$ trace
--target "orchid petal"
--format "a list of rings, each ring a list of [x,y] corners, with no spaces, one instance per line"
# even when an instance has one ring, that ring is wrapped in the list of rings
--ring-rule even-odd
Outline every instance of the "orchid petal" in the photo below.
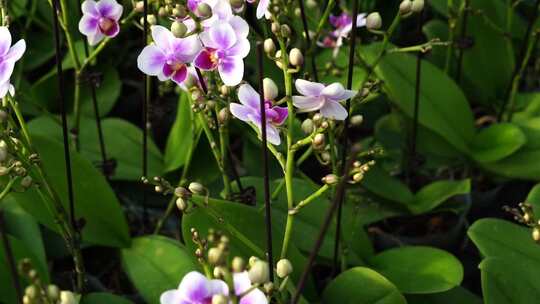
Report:
[[[239,39],[243,38],[247,38],[247,37],[249,33],[249,26],[247,22],[242,18],[239,16],[234,16],[229,19],[229,23],[232,27],[236,33],[236,34]]]
[[[101,1],[97,2],[96,7],[99,12],[101,16],[106,17],[112,19],[116,21],[119,20],[123,12],[123,6],[119,4],[114,0],[99,0]]]
[[[218,65],[218,70],[221,78],[225,85],[230,86],[234,86],[240,83],[243,77],[244,71],[244,63],[241,57],[229,57],[227,58],[223,58]]]
[[[247,84],[242,84],[244,85],[241,85],[238,91],[238,96],[239,100],[242,104],[256,110],[258,111],[256,112],[260,112],[260,97],[259,93],[255,91],[251,85]]]
[[[147,45],[143,50],[137,59],[137,65],[139,69],[144,73],[151,76],[157,76],[162,70],[166,62],[166,58],[162,51],[155,45]]]
[[[0,83],[9,82],[9,80],[13,72],[14,66],[14,61],[6,60],[0,63]]]
[[[248,39],[242,39],[238,41],[237,42],[237,43],[229,49],[227,51],[227,55],[230,56],[237,56],[241,58],[245,58],[249,53],[250,49],[250,44]]]
[[[209,296],[219,295],[223,295],[228,296],[229,292],[229,289],[227,284],[221,280],[214,279],[209,281]]]
[[[176,38],[173,42],[173,47],[174,53],[176,58],[184,63],[193,61],[194,57],[199,53],[202,47],[200,42],[198,38],[194,35],[184,38]]]
[[[181,85],[186,78],[187,76],[187,68],[184,64],[180,69],[176,71],[172,77],[172,80],[176,83]]]
[[[151,34],[154,42],[160,49],[165,50],[170,50],[172,49],[172,45],[175,38],[173,34],[166,28],[162,26],[158,25],[155,25],[151,27]]]
[[[367,20],[366,18],[367,14],[363,13],[357,15],[357,27],[364,27],[366,24],[366,20]]]
[[[160,295],[160,304],[170,304],[189,303],[187,302],[183,302],[182,299],[181,294],[179,290],[169,290]]]
[[[86,36],[88,37],[88,42],[90,46],[93,46],[99,43],[99,42],[106,36],[99,31],[99,30],[94,33],[90,35]]]
[[[4,55],[9,51],[12,41],[11,35],[8,28],[3,26],[1,27],[0,28],[0,56]]]
[[[266,129],[267,137],[267,141],[272,144],[277,146],[280,145],[281,141],[279,134],[279,130],[274,126],[270,124],[267,124]],[[254,302],[256,303],[258,304],[258,302]]]
[[[194,61],[194,65],[198,68],[205,70],[210,70],[214,69],[216,65],[212,60],[212,54],[209,50],[204,49],[195,57]]]
[[[345,90],[342,84],[337,82],[331,84],[327,86],[322,90],[321,95],[322,95],[329,98],[333,100],[335,100],[340,96],[344,94]]]
[[[293,105],[298,108],[302,112],[307,112],[314,111],[318,110],[324,105],[325,101],[324,97],[318,96],[293,96]]]
[[[262,291],[258,289],[254,289],[246,295],[240,299],[239,304],[266,304],[269,302],[268,301],[265,295]],[[278,143],[275,145],[279,145],[279,141]],[[279,135],[278,133],[278,137],[279,139]]]
[[[237,103],[231,103],[230,106],[230,110],[232,115],[241,120],[246,122],[250,122],[251,121],[250,117],[255,114],[254,113],[254,109],[251,108]]]
[[[85,15],[87,14],[83,15],[80,21],[78,26],[81,33],[86,36],[94,35],[98,30],[99,32],[99,20],[91,15]]]
[[[308,96],[319,96],[324,88],[325,88],[323,84],[322,84],[301,79],[297,79],[295,82],[295,86],[297,91],[303,95]]]
[[[209,33],[210,37],[216,46],[219,46],[219,49],[227,49],[231,47],[235,44],[237,40],[235,31],[230,24],[226,23],[225,24],[221,24],[214,26],[209,29]]]
[[[320,110],[322,116],[328,118],[338,120],[345,120],[348,115],[347,111],[339,102],[328,100]]]
[[[6,60],[17,61],[22,57],[26,49],[26,43],[24,39],[21,39],[15,44],[11,47],[6,56],[4,59]]]
[[[259,0],[259,3],[257,7],[256,14],[257,19],[261,19],[265,14],[270,4],[270,0]]]
[[[251,288],[252,284],[249,278],[247,270],[242,272],[234,273],[233,278],[235,293],[237,296],[240,295],[246,291]]]
[[[276,113],[277,111],[278,116],[277,118],[273,120],[273,123],[277,125],[281,125],[285,120],[288,116],[288,109],[285,107],[279,107],[277,106],[272,108]]]
[[[352,98],[357,95],[357,91],[351,90],[344,90],[342,94],[335,99],[332,100],[340,101],[345,100]],[[333,98],[329,98],[331,99]]]
[[[83,2],[81,6],[81,10],[84,15],[88,15],[96,17],[100,17],[99,11],[98,11],[96,6],[97,4],[95,1],[91,0],[87,0]]]
[[[186,300],[191,300],[191,302],[201,302],[209,297],[209,280],[204,276],[198,272],[192,271],[185,275],[180,284],[178,289],[182,298]]]
[[[117,22],[113,22],[111,27],[106,31],[104,33],[102,33],[111,38],[114,38],[119,33],[120,29],[120,27],[118,23]]]

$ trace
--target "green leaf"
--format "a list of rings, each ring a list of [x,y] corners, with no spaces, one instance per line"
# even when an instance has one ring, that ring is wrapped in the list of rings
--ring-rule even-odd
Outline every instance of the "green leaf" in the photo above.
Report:
[[[105,304],[103,303],[110,304],[130,304],[134,303],[130,301],[119,296],[114,295],[109,293],[99,292],[101,293],[92,293],[84,295],[80,303],[81,304]]]
[[[464,304],[481,304],[483,303],[482,299],[473,293],[466,289],[459,286],[447,291],[439,293],[428,294],[414,295],[407,295],[407,300],[408,304],[457,304],[455,303]]]
[[[359,304],[407,304],[406,300],[394,285],[383,276],[372,269],[361,267],[357,267],[348,270],[342,273],[333,280],[324,290],[322,303]]]
[[[468,146],[472,141],[474,134],[474,125],[472,113],[467,101],[460,88],[445,73],[429,62],[425,61],[422,65],[419,116],[419,123],[441,136],[461,152],[468,152]],[[376,75],[384,81],[384,88],[390,98],[408,117],[413,117],[414,113],[416,74],[416,57],[408,54],[392,53],[383,57],[375,69]],[[380,49],[381,44],[375,44],[361,49],[362,54],[369,63],[373,62]]]
[[[481,130],[476,134],[472,147],[471,153],[474,159],[479,162],[493,162],[504,158],[514,153],[526,143],[526,137],[519,127],[510,123],[497,123]]]
[[[122,84],[119,74],[115,68],[110,65],[99,65],[94,69],[103,73],[103,78],[96,90],[96,99],[98,104],[100,117],[105,117],[113,108],[120,95]],[[91,92],[90,83],[85,82],[81,86],[80,98],[81,108],[80,107],[81,114],[91,118],[95,117]]]
[[[401,247],[387,250],[373,257],[370,261],[371,266],[377,271],[394,283],[399,290],[404,293],[421,294],[443,292],[460,285],[463,278],[463,268],[459,260],[449,253],[439,249],[429,247],[413,246],[408,247]]]
[[[179,98],[176,119],[169,133],[167,140],[164,157],[165,167],[165,171],[169,172],[175,170],[184,165],[187,159],[189,152],[197,142],[194,140],[198,139],[201,131],[199,128],[193,129],[194,120],[187,93],[181,93]]]
[[[102,127],[107,157],[116,161],[116,167],[112,179],[139,181],[141,174],[142,152],[142,132],[139,128],[127,121],[116,118],[108,118],[102,120]],[[79,132],[81,155],[93,163],[100,163],[102,159],[96,123],[94,119],[82,117],[81,122],[81,128]],[[62,136],[60,123],[50,117],[42,116],[30,121],[28,127],[32,136],[37,135],[46,136],[55,140],[59,143],[62,143]],[[148,172],[149,176],[157,176],[162,174],[163,170],[163,158],[159,150],[153,141],[149,138],[148,147]]]
[[[50,39],[50,33],[42,31],[44,30],[33,29],[33,30],[27,32],[27,38],[26,36],[27,46],[27,50],[24,56],[24,63],[23,67],[24,71],[29,71],[34,69],[40,66],[49,60],[52,59],[55,53],[54,43],[53,39]]]
[[[407,186],[398,179],[391,176],[383,169],[378,164],[370,168],[365,175],[362,181],[362,185],[370,191],[383,198],[406,205],[414,199],[414,196]]]
[[[502,176],[513,178],[526,179],[540,181],[540,162],[537,161],[540,159],[540,149],[536,149],[524,147],[508,157],[496,162],[481,164],[487,171],[490,171]]]
[[[208,207],[194,208],[183,217],[182,228],[184,239],[188,240],[191,239],[191,228],[196,228],[202,236],[206,235],[209,229],[220,230],[227,234],[230,239],[231,251],[231,256],[240,256],[247,259],[253,255],[263,259],[266,248],[266,233],[263,209],[251,207],[238,203],[214,199],[209,198],[208,201]],[[290,241],[289,245],[287,257],[294,266],[294,270],[291,276],[293,282],[297,282],[304,267],[307,261],[305,257],[301,255],[293,241]],[[277,262],[282,245],[284,230],[284,226],[274,224],[272,230],[273,240],[274,257]],[[312,296],[316,294],[312,280],[310,279],[306,286],[304,294]],[[203,197],[193,196],[193,200],[198,200],[199,204],[203,204],[207,201]],[[195,246],[192,242],[188,242],[187,246],[191,252],[195,250]]]
[[[122,249],[121,254],[123,267],[129,278],[148,304],[159,304],[159,297],[165,291],[171,289],[176,289],[182,279],[187,272],[198,270],[199,266],[194,259],[194,254],[187,250],[178,242],[168,238],[159,236],[146,236],[133,239],[131,248]]]
[[[427,40],[439,39],[441,41],[448,41],[449,32],[447,22],[439,19],[432,19],[425,23],[422,28],[423,33],[426,35]],[[446,55],[448,46],[433,46],[433,48],[429,54],[428,59],[439,67],[444,68],[446,61]]]
[[[470,192],[470,180],[466,179],[461,181],[455,181],[449,180],[437,181],[425,186],[416,193],[413,201],[409,205],[409,209],[416,214],[424,213],[433,209],[454,196],[462,194],[466,194]]]
[[[536,215],[540,214],[540,184],[536,184],[530,191],[525,201],[533,206],[533,210]]]
[[[39,258],[34,255],[31,249],[26,246],[21,240],[10,235],[8,237],[16,265],[18,265],[21,260],[26,259],[30,259],[34,268],[35,268],[42,282],[45,284],[49,284],[49,275],[47,265],[42,263]],[[0,303],[4,302],[7,303],[17,303],[15,291],[9,268],[8,269],[7,259],[3,244],[0,248]],[[25,286],[27,284],[22,282],[22,278],[19,276],[21,280],[21,286]]]
[[[130,240],[127,223],[117,198],[102,174],[95,169],[93,165],[78,154],[72,151],[71,158],[76,217],[85,219],[85,225],[82,230],[83,241],[91,244],[116,247],[122,247],[129,246]],[[53,139],[40,136],[32,136],[33,144],[40,156],[42,165],[47,179],[60,198],[64,208],[68,211],[67,185],[63,147]],[[15,193],[11,194],[20,205],[40,222],[56,232],[57,227],[49,211],[52,205],[48,208],[43,204],[51,204],[51,202],[43,202],[37,194],[36,190],[32,189],[22,193]]]
[[[526,261],[532,265],[540,265],[540,246],[534,242],[531,236],[531,229],[512,223],[503,220],[486,218],[478,220],[469,228],[468,233],[469,236],[484,257],[498,257],[514,261]]]
[[[539,263],[532,264],[527,261],[502,258],[488,258],[480,264],[482,284],[482,289],[485,303],[492,304],[510,304],[533,303],[537,302],[540,297],[540,287],[538,283],[540,280],[540,274],[538,271]]]

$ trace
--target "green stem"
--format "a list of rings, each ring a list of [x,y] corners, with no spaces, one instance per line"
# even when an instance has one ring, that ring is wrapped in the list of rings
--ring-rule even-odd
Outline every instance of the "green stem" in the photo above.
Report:
[[[228,129],[226,124],[221,125],[218,121],[218,129],[220,145],[220,158],[225,168],[225,163],[228,156],[229,143],[228,136]],[[228,182],[224,186],[224,194],[225,198],[229,198],[232,192],[230,183],[228,175],[224,174],[224,184],[226,180]],[[218,114],[220,109],[216,105],[216,117]]]
[[[79,74],[81,74],[104,49],[106,46],[111,40],[112,39],[107,37],[89,54],[88,58],[86,58],[79,69]]]
[[[17,179],[17,177],[13,178],[11,178],[5,188],[0,193],[0,202],[9,194],[14,183]]]
[[[327,184],[325,184],[316,191],[306,198],[299,203],[294,209],[288,211],[291,213],[295,214],[302,208],[306,206],[313,201],[318,198],[327,191],[331,187]]]
[[[21,112],[18,106],[18,102],[13,99],[9,96],[7,97],[6,97],[14,112],[17,119],[23,135],[26,141],[26,143],[30,148],[31,144],[31,140],[25,121]]]
[[[76,71],[74,72],[75,76],[74,97],[73,110],[74,120],[72,128],[72,134],[74,137],[74,142],[75,150],[79,152],[79,141],[78,136],[81,117],[80,104],[80,94],[81,88],[80,73]]]
[[[62,22],[61,22],[65,35],[68,46],[69,52],[72,58],[76,70],[80,70],[80,60],[76,52],[75,44],[72,36],[69,30],[68,8],[66,4],[66,0],[60,0],[60,2],[62,13]]]
[[[446,55],[445,66],[444,70],[447,75],[450,73],[450,69],[454,50],[455,31],[456,23],[457,21],[455,17],[453,0],[448,0],[447,4],[449,17],[448,15],[448,31],[449,35],[448,40],[450,43],[449,47],[447,49]]]

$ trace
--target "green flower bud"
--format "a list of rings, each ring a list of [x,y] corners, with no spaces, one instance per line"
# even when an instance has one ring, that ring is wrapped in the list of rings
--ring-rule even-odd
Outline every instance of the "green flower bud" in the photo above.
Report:
[[[264,78],[263,81],[264,99],[267,100],[275,100],[275,98],[277,98],[279,92],[276,84],[272,79],[268,78]]]
[[[175,37],[180,38],[184,37],[187,32],[187,28],[185,24],[179,21],[174,21],[171,26],[171,31]]]
[[[366,27],[371,30],[377,30],[381,28],[382,24],[382,19],[381,15],[377,12],[373,12],[368,15],[366,19]]]
[[[325,144],[325,138],[324,134],[320,133],[319,133],[317,134],[316,134],[313,140],[312,144],[314,148],[314,149],[319,150],[323,148],[324,148]]]
[[[327,184],[328,185],[332,185],[336,184],[339,180],[338,176],[334,174],[328,174],[322,178],[323,183]]]
[[[60,297],[60,292],[59,288],[55,285],[52,284],[47,287],[47,296],[56,303],[56,302]]]
[[[540,243],[540,228],[538,227],[534,227],[532,231],[532,237],[535,242]]]
[[[237,10],[241,9],[244,5],[244,0],[231,0],[229,1],[232,7]]]
[[[198,194],[202,194],[206,192],[206,190],[202,184],[195,182],[193,182],[189,184],[188,189],[193,193]]]
[[[157,23],[157,19],[155,15],[151,14],[150,14],[148,15],[147,16],[147,21],[149,25],[156,25]]]
[[[248,272],[248,275],[251,282],[255,284],[263,284],[269,281],[269,267],[267,263],[261,260],[258,260],[253,264]]]
[[[411,9],[412,12],[417,13],[421,12],[424,8],[425,2],[424,4],[424,0],[413,0],[412,4]]]
[[[136,12],[143,13],[144,11],[144,2],[142,1],[137,1],[135,4],[134,9]]]
[[[361,115],[355,115],[350,118],[350,122],[352,126],[360,126],[363,122],[363,116]]]
[[[293,269],[291,262],[287,259],[282,259],[278,261],[276,267],[276,273],[278,276],[278,277],[283,279],[284,278],[288,276],[292,273]]]
[[[29,188],[32,184],[33,181],[31,176],[28,175],[26,176],[22,179],[20,185],[21,183],[21,186],[25,188]]]
[[[254,265],[258,260],[259,262],[259,258],[255,257],[256,256],[251,256],[248,261],[248,263],[250,267]]]
[[[188,205],[187,201],[183,198],[182,197],[178,197],[176,200],[176,205],[179,210],[183,212],[187,210],[188,206]]]
[[[60,294],[60,304],[77,304],[77,302],[74,295],[71,291],[61,291]]]
[[[232,268],[233,272],[243,272],[245,269],[245,260],[240,257],[234,257],[232,261]]]
[[[224,252],[220,249],[216,247],[213,247],[208,250],[208,262],[212,265],[222,265],[224,261]]]
[[[412,1],[410,0],[403,0],[400,4],[399,8],[399,12],[401,15],[405,15],[411,12],[412,6]]]
[[[25,295],[29,297],[31,299],[35,299],[38,297],[39,293],[39,292],[38,288],[34,285],[29,285],[31,286],[26,287],[25,291]]]
[[[212,15],[212,10],[210,6],[206,3],[202,2],[198,4],[196,8],[196,14],[202,18],[204,18],[206,19],[211,17]]]
[[[304,120],[301,125],[302,131],[307,135],[311,134],[315,129],[315,128],[314,124],[312,120],[308,118],[309,119]]]
[[[297,67],[302,65],[304,61],[304,58],[301,51],[297,48],[292,48],[289,54],[289,60],[292,65]]]

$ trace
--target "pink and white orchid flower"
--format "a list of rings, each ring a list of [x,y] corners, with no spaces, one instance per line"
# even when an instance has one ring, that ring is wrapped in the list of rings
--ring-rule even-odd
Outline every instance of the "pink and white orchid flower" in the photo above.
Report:
[[[213,70],[217,69],[224,84],[228,86],[234,86],[240,83],[243,77],[244,69],[244,64],[243,60],[248,54],[250,50],[250,44],[247,38],[249,31],[249,27],[246,21],[238,17],[239,18],[233,18],[227,23],[222,23],[216,24],[204,31],[199,36],[204,46],[203,50],[198,54],[194,61],[195,66],[203,70]]]
[[[176,38],[169,30],[162,26],[157,25],[151,27],[151,33],[154,43],[145,47],[138,57],[137,62],[138,68],[147,75],[153,76],[157,76],[160,81],[164,81],[170,79],[179,85],[188,77],[188,64],[193,61],[196,55],[201,49],[201,45],[198,39],[195,35],[189,36],[185,38]]]
[[[89,45],[94,45],[100,42],[105,37],[114,37],[120,32],[119,20],[123,12],[123,6],[119,4],[114,0],[101,0],[97,2],[90,0],[85,0],[82,4],[82,11],[83,15],[79,23],[79,31],[87,37]]]
[[[20,59],[24,53],[26,49],[26,44],[24,39],[20,40],[12,46],[12,39],[11,34],[8,28],[3,25],[0,29],[0,99],[6,96],[8,92],[13,96],[15,93],[14,87],[10,82],[10,78],[13,72],[16,60],[17,61]]]
[[[230,103],[230,111],[234,116],[243,121],[253,123],[260,131],[262,126],[260,106],[260,95],[248,84],[244,84],[239,88],[238,97],[241,104],[235,103]],[[267,138],[268,142],[274,145],[279,145],[281,142],[277,126],[281,125],[288,116],[288,111],[286,107],[273,106],[272,101],[266,99],[265,103],[266,123]]]
[[[324,84],[312,82],[298,78],[295,82],[296,90],[304,96],[293,96],[293,104],[302,112],[320,111],[321,115],[328,118],[338,120],[344,120],[348,114],[345,108],[339,103],[355,96],[357,92],[350,90],[346,90],[341,84],[336,82],[326,86]]]

